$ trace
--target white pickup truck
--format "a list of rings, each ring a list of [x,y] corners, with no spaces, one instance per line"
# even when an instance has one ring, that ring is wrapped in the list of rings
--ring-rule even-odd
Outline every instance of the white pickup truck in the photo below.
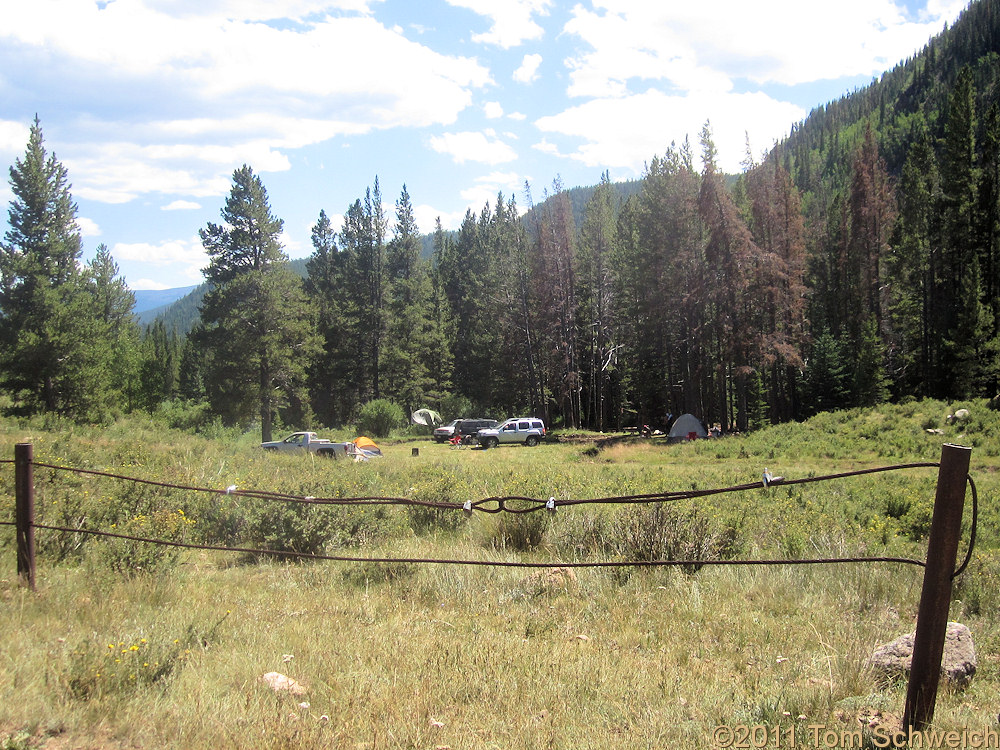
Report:
[[[296,432],[281,440],[261,443],[261,448],[267,451],[296,452],[311,452],[321,456],[325,456],[333,458],[344,457],[348,452],[348,443],[334,442],[324,438],[319,438],[315,432]]]

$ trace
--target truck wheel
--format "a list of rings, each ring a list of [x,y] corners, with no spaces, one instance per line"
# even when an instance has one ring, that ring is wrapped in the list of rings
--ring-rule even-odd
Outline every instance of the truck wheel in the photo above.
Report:
[[[335,459],[337,456],[335,451],[331,449],[325,449],[317,451],[317,454],[322,457],[331,459]]]
[[[534,447],[538,445],[538,438],[533,435],[528,435],[525,441],[526,446],[530,447]]]
[[[495,448],[499,445],[499,441],[497,437],[488,437],[484,443],[484,448],[488,449],[491,448]]]

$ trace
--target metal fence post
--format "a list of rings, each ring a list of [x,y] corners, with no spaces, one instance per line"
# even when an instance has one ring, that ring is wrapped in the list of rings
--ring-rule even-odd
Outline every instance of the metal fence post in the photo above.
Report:
[[[17,558],[17,570],[20,580],[35,591],[34,483],[33,460],[33,445],[29,443],[15,444],[15,515]]]
[[[952,579],[955,568],[959,543],[971,448],[946,443],[942,448],[934,508],[929,536],[927,558],[915,633],[911,667],[903,716],[903,727],[921,730],[932,721],[938,688],[952,591]]]

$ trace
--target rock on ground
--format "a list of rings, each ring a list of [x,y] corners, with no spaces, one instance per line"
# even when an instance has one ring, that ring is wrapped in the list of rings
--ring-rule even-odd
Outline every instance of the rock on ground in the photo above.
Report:
[[[977,664],[974,644],[971,633],[966,626],[955,622],[950,622],[947,626],[946,637],[941,669],[942,676],[957,687],[965,687],[975,673]],[[887,679],[904,679],[908,677],[911,666],[915,633],[909,633],[877,649],[869,659],[870,664]]]
[[[293,695],[303,695],[306,691],[306,687],[294,679],[278,672],[269,672],[261,676],[262,682],[276,692],[287,692]]]

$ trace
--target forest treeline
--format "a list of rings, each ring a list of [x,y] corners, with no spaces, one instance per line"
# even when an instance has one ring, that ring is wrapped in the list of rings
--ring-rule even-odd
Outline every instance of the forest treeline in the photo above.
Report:
[[[283,222],[271,210],[264,184],[247,164],[237,170],[219,222],[199,231],[209,258],[199,323],[185,337],[159,323],[141,331],[131,316],[132,298],[105,246],[85,265],[65,169],[45,149],[37,118],[25,154],[10,170],[13,199],[0,257],[0,406],[14,413],[53,412],[84,420],[100,420],[117,410],[167,410],[235,425],[259,424],[266,439],[275,425],[300,427],[349,424],[367,403],[390,402],[406,412],[429,406],[449,416],[534,414],[555,425],[606,430],[629,424],[666,425],[669,415],[690,412],[727,430],[746,430],[827,410],[911,397],[961,398],[996,395],[1000,368],[1000,104],[997,99],[1000,0],[974,4],[920,53],[867,87],[813,112],[758,163],[748,146],[744,172],[735,179],[719,172],[710,123],[701,130],[696,148],[687,140],[650,159],[641,182],[625,199],[605,175],[581,207],[557,181],[534,204],[531,185],[467,215],[456,233],[435,227],[431,257],[426,257],[406,186],[388,208],[377,178],[347,210],[339,228],[321,211],[314,226],[305,279],[291,271],[279,240]]]

